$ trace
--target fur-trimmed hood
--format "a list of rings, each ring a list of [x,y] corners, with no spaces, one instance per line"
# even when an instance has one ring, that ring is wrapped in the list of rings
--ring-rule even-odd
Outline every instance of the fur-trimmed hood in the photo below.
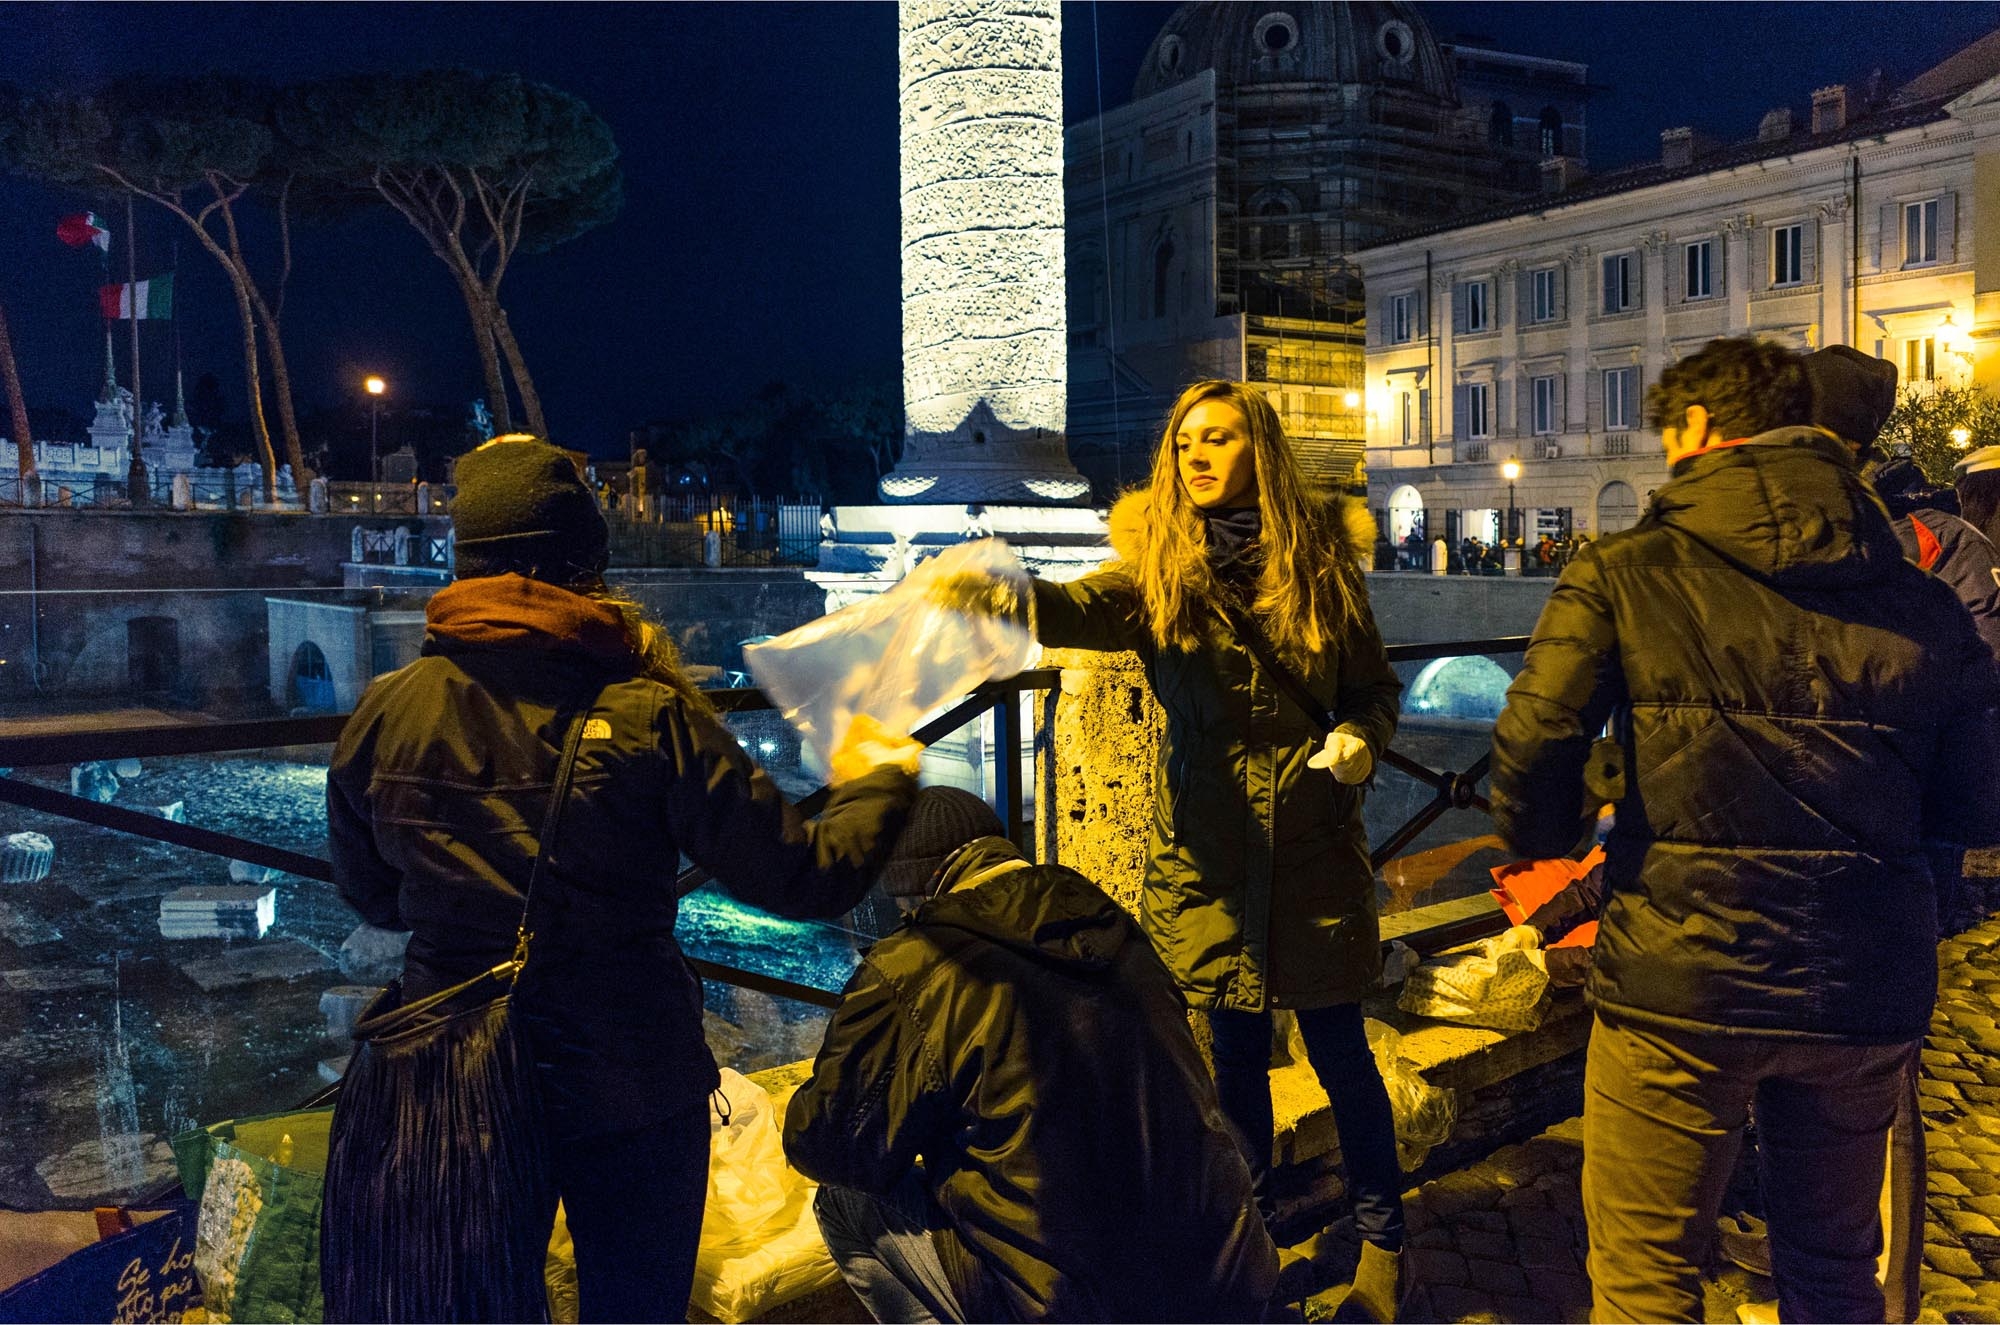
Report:
[[[1108,516],[1109,540],[1118,560],[1136,565],[1143,545],[1143,536],[1151,515],[1151,491],[1144,486],[1127,491],[1115,501]],[[1372,558],[1378,531],[1377,523],[1364,502],[1341,493],[1330,497],[1339,518],[1334,528],[1343,545],[1343,550],[1351,559]]]

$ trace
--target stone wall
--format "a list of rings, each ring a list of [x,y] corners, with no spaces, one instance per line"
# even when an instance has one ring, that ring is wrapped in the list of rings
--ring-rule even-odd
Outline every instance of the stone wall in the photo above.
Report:
[[[1545,577],[1434,575],[1413,572],[1378,572],[1367,575],[1371,605],[1385,641],[1391,644],[1439,642],[1529,634],[1556,580]]]
[[[1129,910],[1137,912],[1153,809],[1155,768],[1165,727],[1163,712],[1152,696],[1136,655],[1047,649],[1042,666],[1062,669],[1062,685],[1042,694],[1037,724],[1036,823],[1038,859],[1059,861],[1092,879]]]

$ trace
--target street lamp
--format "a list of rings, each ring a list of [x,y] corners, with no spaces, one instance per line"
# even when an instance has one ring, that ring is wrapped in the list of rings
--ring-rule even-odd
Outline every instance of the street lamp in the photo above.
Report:
[[[1957,449],[1965,449],[1969,446],[1970,434],[1968,429],[1961,426],[1951,430],[1949,434],[1952,446]]]
[[[1503,541],[1503,546],[1507,540],[1516,537],[1515,527],[1516,522],[1515,483],[1521,472],[1521,466],[1517,458],[1511,457],[1501,465],[1501,472],[1508,482],[1509,488],[1509,503],[1507,524]]]
[[[380,399],[386,390],[386,382],[379,376],[371,375],[364,380],[364,387],[371,398],[371,483],[380,484],[378,447]]]

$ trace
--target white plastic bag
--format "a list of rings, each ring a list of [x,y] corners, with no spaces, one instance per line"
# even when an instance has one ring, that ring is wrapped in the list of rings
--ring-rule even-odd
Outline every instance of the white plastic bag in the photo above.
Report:
[[[707,1197],[690,1303],[717,1321],[742,1321],[760,1318],[777,1306],[835,1284],[841,1276],[822,1238],[811,1206],[816,1185],[786,1164],[773,1102],[763,1089],[726,1067],[718,1093],[726,1102],[726,1113],[711,1099],[711,1154]]]
[[[1399,1164],[1404,1172],[1412,1172],[1422,1164],[1432,1148],[1449,1137],[1458,1116],[1457,1094],[1449,1088],[1434,1086],[1400,1055],[1401,1034],[1383,1022],[1369,1018],[1365,1024],[1366,1034],[1392,1106]]]
[[[811,745],[825,768],[857,713],[875,718],[892,735],[906,737],[924,715],[992,679],[1009,677],[1026,668],[1034,648],[1025,608],[1031,591],[1028,578],[1010,548],[998,539],[984,539],[952,547],[923,562],[892,588],[743,651],[756,684]]]
[[[1549,980],[1545,954],[1539,949],[1512,949],[1494,952],[1488,948],[1452,954],[1422,964],[1406,978],[1398,1005],[1404,1011],[1440,1020],[1499,1030],[1531,1030],[1538,1027],[1549,1006]]]

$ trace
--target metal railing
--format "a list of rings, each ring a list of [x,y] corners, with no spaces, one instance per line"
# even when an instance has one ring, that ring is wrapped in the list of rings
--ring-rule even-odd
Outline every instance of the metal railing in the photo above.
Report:
[[[0,737],[0,768],[10,769],[131,758],[183,756],[334,744],[349,714]],[[251,839],[109,805],[9,775],[0,776],[0,803],[325,882],[333,881],[327,860]],[[1000,813],[1011,837],[1023,846],[1026,817],[1021,762],[1024,735],[1021,695],[1058,687],[1060,670],[1038,669],[981,687],[911,734],[927,746],[990,711],[995,721],[995,780]],[[1391,748],[1382,762],[1433,789],[1433,797],[1370,854],[1375,871],[1412,845],[1440,816],[1455,809],[1491,810],[1478,788],[1490,761],[1484,754],[1462,771],[1435,770]],[[703,979],[826,1010],[839,1005],[838,992],[695,957],[688,964]],[[1448,920],[1406,927],[1398,938],[1422,956],[1499,932],[1508,922],[1497,908],[1470,913],[1455,905]],[[1386,651],[1393,664],[1449,657],[1522,652],[1528,640],[1517,637],[1392,646]],[[769,710],[772,703],[754,688],[707,691],[716,708],[725,715]],[[677,896],[697,888],[710,877],[697,865],[676,878]],[[796,802],[802,814],[813,815],[823,808],[831,792],[824,786]],[[308,1094],[298,1107],[320,1107],[338,1096],[339,1081]],[[169,1182],[152,1195],[164,1199],[179,1184]]]
[[[8,769],[116,759],[192,755],[335,743],[349,715],[335,715],[126,728],[47,735],[0,736],[0,766]],[[0,802],[135,836],[284,871],[322,882],[332,882],[331,863],[318,857],[88,799],[7,775],[0,777]],[[1037,669],[984,685],[911,734],[926,747],[991,710],[996,724],[995,777],[1002,819],[1014,841],[1022,842],[1026,819],[1020,764],[1023,735],[1019,699],[1023,692],[1048,690],[1060,684],[1059,669]],[[1490,756],[1482,756],[1464,771],[1433,770],[1393,749],[1384,752],[1384,762],[1435,790],[1433,798],[1370,854],[1375,871],[1411,845],[1441,815],[1453,809],[1491,810],[1476,786],[1486,775]],[[803,984],[699,960],[692,962],[702,976],[824,1007],[834,1006],[838,995]],[[1528,637],[1514,636],[1388,647],[1391,663],[1525,651]],[[754,687],[705,691],[722,714],[770,710],[773,704]],[[1464,921],[1437,929],[1424,928],[1402,938],[1421,953],[1467,940]],[[832,790],[824,786],[797,801],[799,811],[809,817],[822,809]],[[685,894],[711,877],[697,865],[679,875],[676,892]]]

